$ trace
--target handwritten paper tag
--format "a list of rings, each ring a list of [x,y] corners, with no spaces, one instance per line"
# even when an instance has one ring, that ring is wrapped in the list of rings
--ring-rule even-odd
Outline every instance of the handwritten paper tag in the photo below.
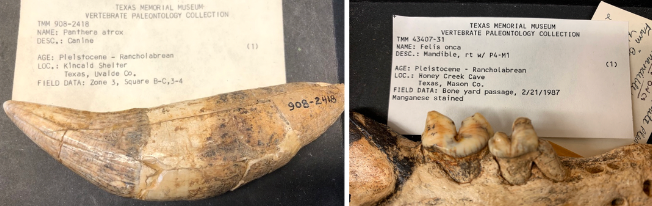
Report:
[[[652,38],[650,35],[652,28],[652,21],[621,9],[604,2],[601,2],[593,16],[592,20],[602,20],[625,21],[629,22],[629,28],[628,32],[629,42],[629,55],[631,75],[631,93],[633,112],[634,142],[639,143],[652,143],[649,137],[652,135],[652,124],[649,123],[652,121],[652,96],[651,92],[652,82],[652,72],[651,68],[652,58]]]
[[[284,41],[283,37],[282,6],[280,0],[214,1],[198,1],[192,0],[147,2],[131,0],[86,1],[82,0],[31,0],[22,2],[13,93],[13,99],[18,100],[95,111],[112,111],[156,106],[169,103],[215,95],[220,93],[285,83]]]
[[[519,117],[529,117],[533,121],[538,135],[547,137],[616,138],[631,138],[633,134],[628,72],[625,68],[629,68],[626,22],[521,18],[437,18],[396,16],[393,20],[393,54],[388,120],[388,125],[403,134],[415,135],[423,133],[427,111],[436,110],[450,117],[459,126],[462,120],[478,112],[485,116],[495,130],[510,133],[513,121]]]

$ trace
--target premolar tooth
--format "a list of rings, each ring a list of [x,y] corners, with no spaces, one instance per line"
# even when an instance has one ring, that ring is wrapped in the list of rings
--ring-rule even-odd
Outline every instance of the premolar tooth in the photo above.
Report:
[[[428,112],[426,127],[422,136],[422,145],[425,147],[434,147],[447,154],[454,157],[464,157],[477,152],[485,147],[490,136],[490,134],[493,134],[493,130],[487,121],[481,114],[477,113],[472,116],[467,118],[463,121],[458,134],[453,121],[449,118],[435,111]]]
[[[505,133],[497,132],[489,141],[489,150],[496,158],[500,166],[501,174],[506,180],[512,184],[517,185],[523,184],[527,181],[531,174],[531,168],[533,160],[540,154],[537,150],[539,140],[529,119],[521,117],[516,120],[513,124],[512,129],[513,130],[511,140]]]
[[[426,127],[422,135],[422,144],[426,161],[437,162],[445,169],[451,178],[460,183],[464,183],[469,182],[479,175],[481,166],[479,161],[483,158],[487,151],[485,147],[489,138],[493,131],[490,125],[482,115],[477,113],[463,121],[458,134],[453,121],[449,118],[435,111],[432,111],[427,114]]]

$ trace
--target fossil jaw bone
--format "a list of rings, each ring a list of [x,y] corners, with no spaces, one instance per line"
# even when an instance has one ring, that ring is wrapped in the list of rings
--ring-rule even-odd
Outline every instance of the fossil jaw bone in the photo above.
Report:
[[[451,180],[447,171],[437,163],[429,161],[420,155],[428,155],[425,150],[417,149],[420,144],[406,139],[399,141],[404,145],[418,145],[407,147],[415,149],[403,150],[386,150],[387,146],[394,143],[391,130],[384,125],[367,120],[365,124],[358,124],[359,131],[372,138],[378,145],[377,150],[388,155],[379,157],[351,152],[350,161],[371,162],[399,156],[416,156],[412,165],[402,165],[392,162],[396,168],[402,168],[411,171],[402,181],[396,183],[395,191],[383,191],[382,195],[376,196],[375,201],[363,202],[367,205],[537,205],[652,205],[652,144],[634,144],[617,148],[602,155],[587,158],[557,157],[547,141],[539,139],[537,151],[541,154],[533,160],[538,167],[532,167],[532,174],[525,184],[519,185],[510,184],[505,180],[494,155],[487,155],[480,160],[482,173],[471,182],[464,184]],[[369,197],[367,188],[373,188],[374,181],[360,181],[359,184],[350,184],[351,205],[361,204],[354,198]],[[369,165],[361,164],[350,164],[350,171],[362,176],[372,176],[376,178],[397,178],[394,176],[380,176],[376,173],[363,173],[369,170]],[[352,133],[349,141],[354,143],[363,140]],[[385,151],[402,151],[392,155]],[[391,132],[373,132],[379,130],[388,130]],[[385,183],[383,189],[392,186]],[[374,179],[378,182],[383,179]],[[381,165],[370,164],[377,167]]]
[[[488,146],[491,153],[495,156],[500,168],[502,176],[510,183],[516,185],[524,184],[527,181],[531,174],[532,161],[540,154],[537,150],[539,141],[530,120],[522,117],[515,120],[512,126],[512,131],[513,129],[511,140],[505,133],[497,132],[489,141]]]
[[[17,101],[6,101],[3,106],[7,115],[29,138],[58,161],[100,188],[117,195],[144,200],[189,200],[205,198],[225,193],[275,170],[284,165],[304,146],[317,138],[339,117],[343,110],[344,86],[322,83],[290,83],[275,86],[234,92],[146,109],[133,109],[116,112],[98,113]],[[329,101],[300,107],[289,107],[288,102],[309,101],[318,97],[324,97]]]
[[[480,161],[487,153],[486,146],[491,134],[494,132],[492,128],[485,118],[481,114],[477,113],[463,121],[458,134],[456,130],[454,122],[449,118],[435,111],[430,111],[427,116],[426,126],[422,135],[422,146],[424,155],[426,161],[437,162],[445,169],[451,178],[460,183],[471,182],[480,172]]]

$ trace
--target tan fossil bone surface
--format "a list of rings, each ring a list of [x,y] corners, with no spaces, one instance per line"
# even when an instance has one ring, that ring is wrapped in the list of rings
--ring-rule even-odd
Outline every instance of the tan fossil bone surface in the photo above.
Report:
[[[349,139],[350,150],[357,149],[365,152],[350,153],[350,179],[351,205],[627,205],[631,206],[652,205],[652,146],[645,144],[634,144],[617,148],[602,155],[586,158],[558,157],[548,142],[537,138],[537,146],[535,151],[518,149],[504,157],[512,156],[516,158],[526,156],[534,162],[524,166],[530,168],[530,176],[521,184],[511,184],[504,176],[496,156],[489,153],[480,159],[480,174],[467,183],[459,183],[438,163],[428,161],[426,151],[421,143],[412,141],[394,132],[386,126],[356,113],[351,113]],[[519,136],[519,129],[525,129],[528,134],[529,123],[519,126],[525,120],[517,120],[510,140],[507,145],[518,145],[520,140],[534,141],[530,137],[514,139],[514,135]],[[375,188],[376,193],[360,193],[360,188]],[[370,171],[386,171],[382,173],[370,174]],[[515,151],[522,151],[522,155],[514,155],[520,153]]]
[[[16,101],[4,102],[4,110],[13,122],[34,142],[58,161],[97,186],[115,195],[146,200],[189,200],[206,198],[227,192],[275,170],[284,165],[296,154],[299,149],[319,137],[343,113],[344,89],[342,84],[334,85],[323,83],[291,83],[282,85],[240,91],[146,109],[133,109],[116,112],[97,113]]]

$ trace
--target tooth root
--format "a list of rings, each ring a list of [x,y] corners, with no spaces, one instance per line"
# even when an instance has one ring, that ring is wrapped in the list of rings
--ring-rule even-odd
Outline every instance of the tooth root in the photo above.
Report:
[[[477,113],[472,116],[465,119],[462,124],[458,135],[453,121],[449,118],[435,111],[428,112],[426,123],[426,127],[422,136],[422,149],[427,162],[438,162],[454,181],[461,183],[465,183],[469,182],[477,177],[481,170],[480,160],[488,153],[486,146],[490,134],[493,130],[487,121],[481,114]]]
[[[569,175],[568,169],[563,166],[557,155],[549,142],[544,140],[539,140],[539,144],[538,151],[542,154],[533,160],[537,166],[542,172],[548,178],[558,182],[564,181]]]
[[[526,118],[518,118],[514,123],[512,128],[513,130],[511,139],[505,134],[501,132],[497,132],[489,141],[489,151],[495,156],[500,168],[503,178],[511,184],[516,185],[524,184],[529,178],[531,174],[531,168],[533,160],[540,154],[537,150],[538,144],[538,137],[535,132],[530,120]]]
[[[98,113],[10,100],[3,104],[6,113],[25,134],[54,158],[90,182],[107,191],[120,196],[150,200],[186,200],[206,198],[220,194],[258,178],[286,164],[302,146],[316,139],[339,118],[344,108],[343,85],[331,85],[323,83],[291,83],[283,85],[240,91],[146,109],[134,109],[116,112]],[[304,102],[310,105],[290,108],[287,102]],[[318,97],[321,104],[308,103]]]
[[[477,152],[468,156],[459,158],[453,157],[435,149],[422,147],[422,148],[426,162],[437,162],[446,172],[450,178],[459,183],[466,183],[470,182],[477,177],[480,173],[482,169],[481,168],[480,160],[488,153],[488,149],[484,148]]]
[[[495,157],[498,163],[500,168],[501,174],[506,181],[513,185],[521,185],[527,182],[527,181],[531,175],[531,169],[533,161],[540,153],[535,151],[513,158],[505,158]]]

